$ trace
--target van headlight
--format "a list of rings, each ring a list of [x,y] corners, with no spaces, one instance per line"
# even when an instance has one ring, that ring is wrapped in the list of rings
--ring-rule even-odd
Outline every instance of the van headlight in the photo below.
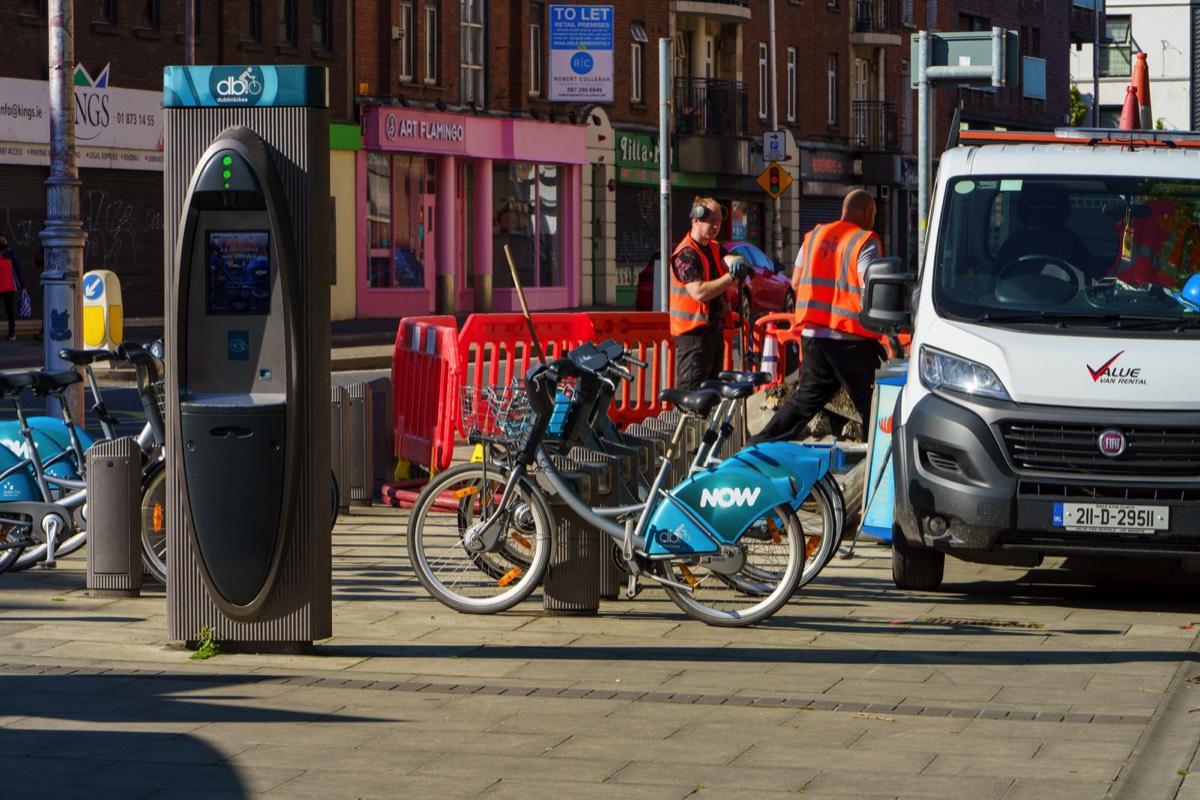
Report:
[[[922,383],[932,391],[944,390],[1002,400],[1011,400],[1010,395],[992,369],[984,365],[948,354],[922,345],[920,352],[920,372]]]

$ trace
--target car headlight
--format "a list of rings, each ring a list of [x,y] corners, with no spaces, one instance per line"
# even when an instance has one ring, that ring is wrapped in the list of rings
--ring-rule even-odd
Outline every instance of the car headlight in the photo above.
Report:
[[[934,349],[922,346],[920,350],[920,372],[922,383],[931,390],[946,390],[967,394],[1003,400],[1011,400],[1009,394],[993,370],[987,366],[951,355]]]

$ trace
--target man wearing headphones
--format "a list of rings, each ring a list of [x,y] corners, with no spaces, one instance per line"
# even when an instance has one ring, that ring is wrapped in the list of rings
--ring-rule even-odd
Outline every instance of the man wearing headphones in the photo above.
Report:
[[[717,377],[723,367],[725,319],[729,309],[726,297],[727,289],[740,283],[750,273],[750,265],[743,257],[727,253],[716,239],[723,221],[723,211],[715,199],[698,197],[694,200],[690,216],[690,230],[671,255],[669,311],[670,330],[676,346],[675,367],[675,387],[695,390],[703,380]]]

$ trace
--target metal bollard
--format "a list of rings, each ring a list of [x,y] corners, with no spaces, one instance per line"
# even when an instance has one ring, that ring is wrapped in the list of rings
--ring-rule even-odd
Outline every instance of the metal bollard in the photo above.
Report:
[[[601,589],[600,582],[601,533],[580,519],[559,496],[555,495],[550,498],[556,526],[555,538],[547,571],[543,583],[543,608],[547,614],[564,616],[569,615],[584,616],[598,614]],[[599,465],[580,463],[569,457],[552,456],[556,466],[582,499],[590,505],[596,505],[599,482]]]
[[[594,507],[610,507],[620,505],[617,478],[620,468],[620,461],[618,457],[576,446],[569,452],[569,457],[580,464],[595,467],[595,476],[597,481]],[[598,530],[600,600],[617,600],[626,576],[622,563],[619,546],[606,535]]]
[[[141,451],[132,437],[126,436],[114,440],[95,443],[87,453],[88,537],[86,586],[91,594],[100,596],[138,597],[142,582],[140,498]]]
[[[342,492],[348,496],[349,506],[370,506],[374,497],[372,437],[371,433],[373,394],[365,383],[356,383],[348,387],[349,402],[346,447],[348,462],[347,485],[342,487]]]
[[[339,494],[339,514],[349,510],[349,496],[348,477],[349,471],[347,438],[348,432],[349,393],[345,386],[334,385],[331,389],[331,463],[333,476],[337,483]]]
[[[395,464],[393,419],[394,399],[393,385],[389,377],[384,376],[365,383],[373,395],[372,402],[372,496],[377,497],[384,483],[393,481]]]

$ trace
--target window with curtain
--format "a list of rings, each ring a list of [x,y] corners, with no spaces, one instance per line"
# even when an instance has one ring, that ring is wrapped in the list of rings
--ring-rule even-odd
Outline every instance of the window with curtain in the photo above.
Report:
[[[145,0],[143,8],[138,20],[138,27],[154,30],[159,30],[161,22],[160,13],[159,0]]]
[[[415,30],[414,25],[414,9],[411,0],[398,3],[398,25],[400,37],[398,44],[398,79],[403,82],[410,82],[413,78],[413,63]]]
[[[247,28],[246,33],[248,41],[261,43],[263,39],[263,23],[262,0],[247,0],[247,16],[246,14]]]
[[[465,103],[474,102],[482,105],[485,99],[484,84],[485,55],[484,50],[484,0],[460,0],[460,100]]]
[[[758,113],[761,120],[768,116],[769,104],[769,78],[767,54],[767,45],[759,42],[758,49],[758,77],[759,89],[758,93],[759,105]]]
[[[631,45],[630,76],[630,102],[636,104],[643,103],[644,92],[643,44],[635,41]]]
[[[505,251],[506,246],[511,254],[523,288],[565,286],[560,250],[558,190],[560,175],[558,166],[517,162],[493,165],[493,218],[494,286],[510,289],[513,285]]]
[[[437,84],[440,80],[439,56],[440,48],[440,36],[438,6],[436,2],[427,1],[424,6],[424,33],[423,37],[424,59],[424,72],[423,79],[426,84]]]
[[[838,87],[837,83],[838,63],[838,54],[829,54],[827,61],[827,122],[831,125],[837,124],[838,118]]]
[[[530,7],[529,42],[529,88],[528,92],[530,96],[540,96],[543,92],[543,47],[542,43],[543,27],[543,4],[534,2]]]
[[[333,36],[332,4],[331,0],[313,0],[312,41],[313,48],[327,51],[332,50]]]
[[[1100,50],[1100,77],[1131,77],[1132,53],[1131,16],[1105,15],[1106,34]]]
[[[294,46],[297,42],[296,0],[279,0],[279,44],[290,45]]]
[[[790,122],[796,122],[797,104],[797,48],[789,47],[786,52],[786,119]]]

